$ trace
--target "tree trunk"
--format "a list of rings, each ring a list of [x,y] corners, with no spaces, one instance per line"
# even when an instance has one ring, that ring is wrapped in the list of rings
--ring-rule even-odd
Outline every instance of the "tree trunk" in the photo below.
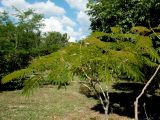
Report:
[[[104,112],[105,110],[105,120],[108,120],[108,116],[109,104],[109,100],[105,107]]]
[[[160,65],[159,65],[156,70],[155,72],[150,79],[146,84],[139,95],[136,99],[135,103],[134,101],[135,111],[134,109],[135,113],[135,120],[138,120],[138,102],[140,98],[141,98],[145,91],[152,81],[156,75],[160,68]]]

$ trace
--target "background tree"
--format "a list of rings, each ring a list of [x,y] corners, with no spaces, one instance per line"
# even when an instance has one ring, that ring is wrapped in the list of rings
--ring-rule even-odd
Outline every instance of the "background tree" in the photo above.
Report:
[[[159,0],[111,0],[89,0],[88,6],[89,10],[87,12],[90,17],[91,22],[91,26],[90,26],[93,31],[97,31],[95,30],[106,32],[110,31],[110,27],[112,27],[118,25],[125,29],[126,30],[130,29],[133,26],[142,26],[149,27],[149,23],[151,26],[152,27],[157,27],[160,23],[160,14],[159,16],[160,10],[160,4]]]
[[[61,34],[60,32],[53,31],[55,32],[50,32],[46,33],[44,37],[41,39],[41,43],[39,47],[40,51],[41,49],[41,54],[44,55],[46,55],[52,53],[54,51],[56,51],[63,47],[67,45],[69,37],[68,39],[68,37],[66,33],[65,34]]]
[[[15,70],[21,69],[27,66],[34,57],[50,54],[52,52],[56,51],[67,44],[68,40],[67,34],[62,34],[58,32],[55,32],[47,33],[46,36],[42,35],[41,31],[39,30],[45,25],[42,23],[43,17],[43,15],[35,13],[34,10],[30,9],[26,11],[21,11],[15,8],[16,12],[16,14],[14,14],[15,20],[9,16],[7,12],[5,11],[1,13],[0,14],[0,66],[0,78],[9,73],[14,71]],[[6,86],[5,88],[15,88],[17,83],[18,84],[20,84],[20,87],[23,83],[22,82],[18,82],[16,81],[15,83],[7,85]],[[1,89],[5,87],[1,86]]]

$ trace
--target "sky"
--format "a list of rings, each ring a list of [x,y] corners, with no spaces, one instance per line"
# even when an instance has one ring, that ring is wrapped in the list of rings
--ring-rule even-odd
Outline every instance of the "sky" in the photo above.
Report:
[[[10,13],[12,13],[14,12],[12,8],[13,6],[21,10],[26,10],[29,8],[31,8],[35,10],[36,12],[44,15],[44,19],[43,21],[45,25],[46,26],[42,29],[42,33],[43,32],[57,31],[63,33],[67,33],[70,37],[69,41],[72,42],[85,38],[90,32],[89,27],[90,25],[89,16],[85,13],[86,9],[86,5],[88,0],[0,0],[0,11],[6,10]]]

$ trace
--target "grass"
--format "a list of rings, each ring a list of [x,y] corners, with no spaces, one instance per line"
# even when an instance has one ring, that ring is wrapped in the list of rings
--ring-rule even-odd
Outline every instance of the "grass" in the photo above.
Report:
[[[79,85],[72,85],[66,88],[66,90],[64,89],[57,90],[57,87],[53,86],[44,86],[43,88],[37,89],[38,90],[34,92],[34,94],[28,97],[22,96],[20,90],[14,91],[7,91],[0,93],[0,120],[100,120],[104,119],[104,115],[99,113],[92,110],[91,109],[93,106],[97,104],[97,100],[91,98],[87,98],[87,97],[79,93],[78,89]],[[110,120],[128,120],[128,118],[119,116],[114,114],[113,114],[111,115],[110,116]]]

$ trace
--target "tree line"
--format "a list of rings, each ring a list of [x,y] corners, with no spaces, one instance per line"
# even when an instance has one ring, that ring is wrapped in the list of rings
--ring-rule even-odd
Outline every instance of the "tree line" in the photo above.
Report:
[[[42,33],[41,30],[44,26],[43,21],[43,15],[35,13],[34,10],[30,9],[26,11],[21,11],[16,8],[13,9],[17,12],[13,15],[9,15],[11,14],[6,11],[4,11],[0,13],[0,79],[4,76],[16,70],[24,68],[30,63],[30,61],[37,57],[47,55],[53,52],[58,50],[62,47],[66,46],[68,42],[69,36],[68,38],[67,34],[63,34],[58,32],[52,32]],[[8,85],[7,84],[6,88],[11,87],[11,88],[15,86],[15,88],[17,83],[13,83]],[[1,86],[1,90],[3,86]]]

